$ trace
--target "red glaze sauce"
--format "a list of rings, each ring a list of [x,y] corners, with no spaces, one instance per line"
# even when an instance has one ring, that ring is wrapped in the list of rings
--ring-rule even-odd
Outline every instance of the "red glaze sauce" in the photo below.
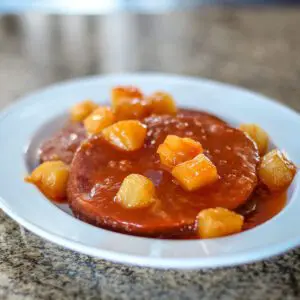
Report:
[[[286,204],[287,197],[287,193],[286,191],[274,193],[271,193],[267,191],[257,191],[252,196],[250,200],[256,202],[255,210],[247,215],[246,215],[244,224],[243,229],[245,230],[253,228],[265,222],[270,219],[277,214],[283,209]]]
[[[272,194],[257,187],[256,170],[259,158],[256,146],[240,131],[230,127],[223,121],[214,116],[197,111],[181,110],[176,117],[164,116],[153,116],[142,120],[148,126],[148,135],[143,148],[137,151],[129,152],[120,151],[107,143],[100,135],[86,140],[76,153],[81,142],[87,138],[83,126],[79,123],[68,123],[65,128],[43,144],[41,148],[41,162],[58,158],[69,164],[72,160],[75,152],[75,157],[72,163],[68,188],[68,202],[75,216],[84,221],[103,228],[135,235],[181,239],[197,238],[195,230],[195,219],[198,212],[205,208],[220,206],[235,210],[245,216],[244,230],[252,228],[268,220],[278,213],[284,206],[286,202],[286,192]],[[203,146],[206,154],[217,167],[220,178],[216,183],[194,192],[186,192],[177,183],[167,170],[162,167],[156,152],[158,146],[169,133],[198,140]],[[159,201],[151,207],[140,209],[125,209],[113,200],[124,178],[131,173],[141,174],[151,179],[155,185]]]
[[[202,209],[219,206],[234,209],[246,202],[257,184],[256,169],[259,160],[258,151],[252,141],[245,136],[243,132],[232,128],[206,114],[198,113],[192,116],[180,116],[176,117],[164,116],[155,116],[147,118],[143,122],[148,126],[148,135],[143,148],[134,152],[120,151],[109,144],[100,136],[95,136],[86,141],[76,153],[71,166],[68,194],[69,202],[75,216],[94,225],[137,235],[167,237],[178,237],[183,238],[196,236],[194,228],[196,216]],[[181,188],[168,171],[164,170],[156,153],[158,145],[162,142],[169,133],[198,140],[203,146],[206,154],[212,161],[216,165],[220,178],[216,183],[193,192],[186,192]],[[127,209],[115,202],[114,198],[124,178],[133,173],[141,174],[151,179],[155,183],[157,197],[159,201],[153,206],[141,209]]]

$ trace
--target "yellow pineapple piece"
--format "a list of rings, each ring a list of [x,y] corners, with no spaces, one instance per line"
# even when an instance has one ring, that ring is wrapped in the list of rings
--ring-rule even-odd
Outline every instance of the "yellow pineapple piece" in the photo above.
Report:
[[[113,88],[111,92],[111,95],[112,107],[114,111],[119,102],[125,99],[132,99],[139,100],[143,99],[143,95],[141,91],[137,88],[132,86],[118,86],[114,88]]]
[[[149,101],[148,103],[145,99],[127,98],[122,98],[124,99],[120,99],[114,107],[114,112],[118,120],[139,119],[141,119],[147,117],[150,113],[150,108]]]
[[[193,191],[216,181],[218,178],[217,170],[214,164],[203,154],[199,154],[191,160],[186,161],[174,167],[172,171],[172,174],[177,180],[182,187],[184,189],[188,191]]]
[[[241,232],[244,221],[244,217],[234,212],[227,209],[220,207],[216,208],[204,209],[198,214],[197,219],[197,227],[198,235],[202,238],[213,238],[225,236],[236,233]]]
[[[147,127],[139,121],[135,120],[128,120],[126,121],[120,121],[106,128],[102,131],[103,137],[110,143],[119,148],[123,150],[130,151],[138,150],[143,146],[147,131]]]
[[[155,202],[155,189],[154,185],[151,180],[144,176],[137,174],[131,174],[125,178],[116,196],[115,201],[122,205],[123,207],[128,208],[141,208],[149,206]]]
[[[99,106],[91,100],[87,100],[76,104],[72,107],[70,111],[71,115],[71,120],[73,121],[80,122],[84,120],[91,112]]]
[[[269,143],[269,138],[267,133],[259,126],[255,124],[241,124],[240,127],[241,130],[247,133],[250,137],[256,144],[259,151],[260,155],[264,155],[267,152]]]
[[[263,156],[263,157],[258,170],[258,174],[261,181],[271,190],[281,190],[287,188],[291,183],[297,171],[297,169],[295,165],[285,157],[285,155],[278,150],[273,150]]]
[[[84,121],[84,126],[86,130],[89,134],[95,134],[99,133],[105,128],[111,125],[115,122],[115,118],[114,114],[110,108],[108,107],[99,107],[93,111]]]
[[[170,94],[163,92],[157,92],[149,96],[148,99],[149,103],[150,101],[151,113],[159,115],[166,114],[172,115],[176,114],[177,110],[175,102],[173,98]]]
[[[159,154],[160,158],[162,164],[170,168],[172,168],[177,165],[193,158],[199,154],[203,152],[202,145],[198,142],[190,138],[182,138],[175,135],[168,135],[162,144],[158,148],[157,153]]]
[[[60,201],[66,199],[66,193],[67,183],[69,175],[69,168],[66,164],[61,161],[47,161],[38,166],[31,174],[25,177],[25,181],[33,184],[37,186],[45,196],[53,200]]]

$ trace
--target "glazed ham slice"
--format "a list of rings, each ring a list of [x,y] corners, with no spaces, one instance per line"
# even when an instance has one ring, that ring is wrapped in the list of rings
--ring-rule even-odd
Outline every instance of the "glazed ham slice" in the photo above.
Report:
[[[256,170],[259,160],[259,153],[254,143],[241,131],[230,127],[221,120],[205,113],[182,111],[176,117],[166,116],[152,116],[142,120],[148,129],[147,137],[143,148],[132,152],[127,152],[119,150],[112,146],[100,135],[94,136],[83,142],[72,161],[68,186],[68,202],[76,217],[93,225],[121,232],[126,232],[134,235],[164,237],[182,237],[193,236],[195,222],[198,212],[206,208],[221,206],[230,209],[235,209],[247,201],[257,183]],[[169,134],[190,138],[200,142],[205,150],[204,154],[212,161],[217,168],[220,178],[210,185],[192,192],[185,192],[168,171],[162,167],[157,152],[157,148]],[[149,207],[136,209],[127,209],[118,204],[114,199],[125,177],[133,173],[140,174],[151,179],[155,186],[157,201]]]
[[[75,152],[80,145],[83,140],[87,137],[86,132],[82,123],[76,122],[68,122],[65,126],[52,137],[44,142],[41,146],[39,151],[40,153],[40,159],[41,163],[47,161],[60,160],[67,164],[70,164],[73,158]]]

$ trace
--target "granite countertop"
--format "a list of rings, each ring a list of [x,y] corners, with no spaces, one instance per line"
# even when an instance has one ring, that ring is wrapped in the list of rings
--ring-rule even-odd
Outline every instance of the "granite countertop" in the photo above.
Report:
[[[91,74],[126,71],[159,71],[199,76],[239,85],[272,97],[300,112],[300,57],[300,9],[284,8],[205,8],[197,10],[171,13],[167,15],[126,15],[120,14],[102,17],[61,16],[36,14],[25,14],[18,16],[0,16],[0,110],[26,93],[58,81]],[[189,299],[300,299],[300,249],[291,251],[284,255],[261,262],[239,267],[200,271],[171,271],[127,266],[96,259],[61,248],[30,233],[0,211],[0,299]]]

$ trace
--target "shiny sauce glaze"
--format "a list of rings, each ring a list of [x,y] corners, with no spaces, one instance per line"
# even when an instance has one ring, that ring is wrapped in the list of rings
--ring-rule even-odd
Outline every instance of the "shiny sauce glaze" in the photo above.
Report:
[[[60,160],[67,164],[71,163],[74,155],[79,146],[80,146],[81,142],[87,138],[87,134],[82,122],[76,122],[68,121],[64,126],[64,127],[57,132],[51,137],[47,139],[40,145],[39,150],[39,158],[41,163],[48,161]],[[201,114],[206,116],[208,114],[197,111],[186,109],[181,109],[177,112],[179,116],[184,116],[189,117]],[[215,120],[213,121],[220,124],[225,124],[224,121],[214,116],[209,116],[211,120]]]
[[[172,238],[196,238],[195,229],[195,220],[199,211],[206,208],[221,206],[234,210],[248,202],[257,185],[256,169],[259,161],[257,149],[253,142],[240,131],[228,126],[223,122],[207,114],[196,112],[190,115],[180,115],[176,117],[164,116],[154,116],[147,118],[143,121],[148,127],[148,135],[143,148],[134,152],[123,152],[110,145],[99,135],[87,140],[76,153],[71,168],[68,192],[68,200],[75,216],[94,225],[120,232],[124,232],[136,235]],[[207,155],[217,167],[220,177],[217,182],[194,192],[187,192],[182,189],[166,169],[161,166],[156,150],[158,146],[169,133],[184,137],[190,137],[201,142]],[[113,200],[122,182],[126,176],[133,173],[141,174],[151,179],[155,185],[157,200],[153,206],[146,208],[132,210],[124,208]],[[271,217],[278,212],[277,203],[272,206],[261,205],[265,200],[265,196],[260,198],[256,196],[256,205],[253,211],[247,212],[245,229],[253,227],[255,222],[262,222]],[[285,197],[280,197],[281,202],[280,207],[284,205]]]
[[[222,206],[233,210],[245,216],[243,230],[250,229],[270,219],[282,210],[286,203],[287,195],[286,191],[278,193],[272,193],[261,187],[256,178],[256,169],[259,159],[257,150],[251,141],[240,131],[227,126],[225,122],[214,116],[198,111],[180,110],[176,118],[168,116],[152,117],[146,118],[144,122],[148,128],[148,136],[143,149],[130,153],[119,151],[102,139],[101,135],[88,139],[80,148],[71,167],[71,172],[68,190],[68,202],[75,216],[82,220],[97,226],[120,232],[130,233],[134,235],[149,236],[164,238],[198,238],[195,232],[195,217],[200,210],[209,207]],[[168,171],[162,168],[155,150],[168,134],[174,134],[184,137],[190,137],[201,142],[207,155],[216,165],[221,178],[214,184],[192,193],[183,191]],[[142,174],[151,179],[155,185],[158,199],[157,203],[149,208],[129,210],[122,207],[113,200],[124,178],[131,173],[137,173]],[[70,165],[77,149],[87,136],[81,123],[68,123],[64,128],[41,145],[40,152],[40,160],[45,161],[59,159]]]
[[[81,122],[69,122],[52,137],[43,142],[39,149],[39,154],[40,162],[51,161],[56,160],[60,160],[67,164],[70,164],[73,158],[75,152],[80,145],[83,140],[87,137],[85,129]]]
[[[250,205],[249,210],[245,212],[245,206],[247,206],[247,202],[245,205],[244,208],[242,207],[236,210],[240,213],[245,215],[245,219],[243,230],[251,229],[265,222],[273,217],[279,213],[283,209],[286,204],[287,198],[287,191],[271,193],[265,189],[258,188],[253,194],[248,201],[247,201]]]

